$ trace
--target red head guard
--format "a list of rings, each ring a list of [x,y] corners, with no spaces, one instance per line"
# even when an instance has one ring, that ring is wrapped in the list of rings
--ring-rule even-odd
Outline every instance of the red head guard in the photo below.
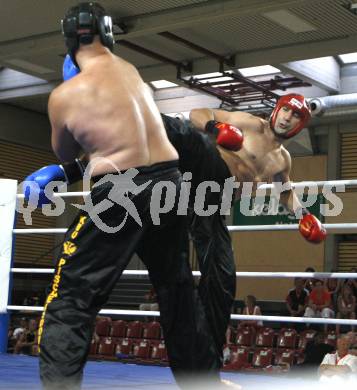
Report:
[[[297,126],[291,130],[284,134],[277,134],[281,137],[286,138],[291,138],[303,129],[311,118],[311,110],[309,105],[303,95],[292,93],[280,97],[271,115],[270,120],[270,125],[273,131],[275,131],[276,118],[278,113],[282,107],[287,106],[293,110],[293,111],[298,112],[301,118]]]

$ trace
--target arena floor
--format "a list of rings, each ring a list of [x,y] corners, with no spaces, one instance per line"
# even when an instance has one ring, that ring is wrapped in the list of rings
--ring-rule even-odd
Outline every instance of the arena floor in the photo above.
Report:
[[[135,390],[178,390],[179,388],[175,385],[173,377],[169,368],[165,367],[149,366],[145,366],[133,364],[124,364],[117,362],[106,362],[90,361],[86,366],[82,390],[89,390],[95,389],[108,390],[126,389]],[[40,385],[38,369],[38,358],[22,355],[0,354],[0,390],[40,390]],[[222,373],[222,378],[227,379],[242,386],[242,390],[251,390],[300,389],[311,389],[316,390],[320,388],[325,390],[330,388],[330,385],[336,390],[336,384],[322,384],[314,380],[296,376],[258,374],[246,373]],[[344,386],[345,390],[350,386]]]

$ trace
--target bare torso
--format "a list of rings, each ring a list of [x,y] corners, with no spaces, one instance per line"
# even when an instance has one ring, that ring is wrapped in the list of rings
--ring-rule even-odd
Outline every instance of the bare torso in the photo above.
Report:
[[[118,57],[110,54],[97,57],[76,76],[56,89],[51,98],[56,101],[55,110],[61,113],[52,113],[50,104],[50,114],[53,134],[52,139],[57,136],[60,142],[65,142],[66,137],[72,137],[76,141],[91,160],[97,157],[105,157],[110,163],[104,161],[97,164],[92,174],[96,175],[126,169],[131,167],[146,166],[159,162],[174,160],[178,158],[177,152],[168,140],[161,118],[148,86],[144,83],[136,69],[132,65]],[[63,161],[70,155],[65,153],[57,153]]]
[[[242,148],[237,152],[229,151],[223,148],[219,147],[218,148],[222,157],[225,161],[230,170],[232,176],[235,176],[237,182],[254,182],[253,190],[258,182],[271,182],[275,180],[279,174],[287,168],[287,162],[286,158],[288,153],[281,143],[277,142],[269,126],[268,122],[256,117],[252,125],[245,128],[241,128],[244,136],[244,140]],[[237,192],[237,197],[240,197],[242,186]]]

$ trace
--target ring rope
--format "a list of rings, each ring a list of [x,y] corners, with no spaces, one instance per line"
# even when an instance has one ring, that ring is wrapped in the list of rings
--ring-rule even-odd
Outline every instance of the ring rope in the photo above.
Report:
[[[232,232],[257,231],[284,231],[299,230],[299,224],[278,224],[276,225],[250,225],[232,226],[228,226],[228,230]],[[13,229],[13,233],[16,234],[63,234],[67,232],[67,228],[48,228],[28,229]],[[323,224],[326,230],[357,230],[357,223],[337,223],[335,224],[329,223],[327,224]]]
[[[325,185],[334,186],[342,185],[349,186],[357,186],[357,180],[333,180],[331,181],[312,181],[290,182],[291,186],[295,188],[303,188],[307,186],[315,185],[320,187]],[[90,194],[89,190],[82,192],[54,192],[53,195],[55,197],[73,197],[86,196]],[[263,184],[258,187],[260,189],[271,189],[275,188],[275,184]],[[17,194],[17,199],[24,199],[24,194]]]
[[[250,315],[243,315],[233,314],[229,317],[234,320],[262,321],[273,322],[278,322],[309,323],[333,324],[348,325],[357,325],[357,320],[347,319],[317,318],[278,316]],[[160,316],[160,311],[149,311],[127,310],[106,309],[102,309],[98,314],[109,315],[122,315],[145,316]],[[35,306],[22,306],[8,305],[6,309],[13,311],[43,311],[43,307]]]
[[[313,273],[309,272],[236,272],[236,277],[250,278],[254,278],[258,277],[263,278],[293,278],[298,277],[303,278],[330,279],[357,279],[357,273],[339,273],[317,272]],[[27,273],[50,274],[56,270],[52,268],[11,268],[11,272],[16,273]],[[126,270],[121,274],[126,275],[147,276],[149,271],[145,270]],[[193,276],[201,276],[201,271],[192,271]]]

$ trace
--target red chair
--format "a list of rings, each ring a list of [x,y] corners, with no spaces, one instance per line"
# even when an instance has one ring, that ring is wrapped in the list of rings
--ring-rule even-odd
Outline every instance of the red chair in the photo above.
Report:
[[[127,327],[127,322],[122,320],[118,320],[113,322],[112,321],[111,331],[110,335],[112,336],[110,337],[124,338],[126,337]]]
[[[279,349],[276,351],[275,360],[274,358],[275,365],[281,365],[285,366],[287,365],[292,366],[294,362],[294,357],[295,353],[293,349]]]
[[[151,343],[152,347],[150,356],[152,359],[159,360],[167,361],[168,360],[166,347],[164,342],[160,342],[156,343]]]
[[[133,344],[133,340],[131,340],[127,338],[123,339],[118,341],[115,349],[115,353],[118,358],[125,358],[132,357],[133,353],[132,354]]]
[[[250,349],[246,347],[242,346],[232,346],[230,345],[229,347],[231,351],[231,358],[229,363],[225,365],[223,369],[228,371],[233,370],[239,370],[250,366],[249,361],[249,353]]]
[[[262,369],[268,366],[272,365],[273,353],[272,349],[270,348],[260,348],[256,350],[255,350],[252,361],[252,366],[255,368],[260,368]]]
[[[236,338],[235,343],[239,346],[252,346],[253,344],[254,339],[255,335],[255,329],[252,327],[243,327],[238,329],[236,334]]]
[[[310,329],[303,331],[300,335],[298,346],[298,350],[302,351],[305,350],[308,343],[313,340],[317,332],[317,331]]]
[[[111,325],[111,321],[107,319],[103,318],[105,319],[99,319],[96,321],[95,330],[96,334],[101,337],[105,337],[109,336],[110,332]]]
[[[330,331],[328,332],[327,332],[324,339],[324,343],[326,344],[333,345],[331,346],[336,347],[337,341],[337,335],[335,331]]]
[[[136,358],[141,359],[148,359],[150,355],[150,347],[151,347],[148,341],[149,340],[141,340],[139,343],[134,345],[133,350],[133,354]]]
[[[98,354],[108,356],[114,356],[115,344],[111,337],[106,337],[102,339],[101,340],[98,347]]]
[[[277,342],[277,348],[286,348],[295,349],[297,337],[297,333],[295,329],[286,328],[282,328],[284,329],[281,329],[278,335]]]
[[[273,347],[275,334],[273,329],[265,327],[258,330],[256,335],[255,344],[258,347]]]
[[[128,324],[126,336],[128,338],[141,338],[142,336],[143,323],[139,321],[132,321],[134,322],[129,322]]]
[[[92,339],[91,342],[90,350],[89,355],[96,355],[97,353],[99,343],[94,340],[96,339]]]
[[[161,333],[161,327],[159,322],[155,321],[143,325],[143,338],[146,339],[160,339]]]

